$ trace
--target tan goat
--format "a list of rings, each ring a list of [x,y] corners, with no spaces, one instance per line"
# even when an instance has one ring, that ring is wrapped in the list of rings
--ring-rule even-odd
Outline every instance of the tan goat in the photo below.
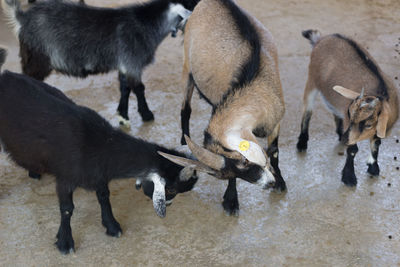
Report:
[[[213,113],[204,135],[204,148],[196,144],[186,137],[190,149],[199,161],[180,160],[175,157],[168,158],[183,165],[192,165],[221,179],[229,179],[229,184],[224,196],[223,207],[230,214],[237,214],[239,207],[236,188],[236,177],[241,178],[252,183],[258,183],[265,188],[273,186],[277,189],[285,190],[286,186],[278,166],[278,141],[280,122],[285,112],[283,96],[278,67],[277,49],[269,31],[257,20],[230,0],[202,0],[195,8],[185,27],[184,50],[183,80],[186,91],[181,113],[182,125],[182,144],[185,144],[185,135],[189,136],[190,101],[195,86],[199,93],[213,108]],[[266,153],[255,137],[268,137],[268,150]]]
[[[303,36],[311,41],[313,48],[309,68],[308,78],[304,94],[304,111],[301,126],[301,132],[297,146],[298,151],[303,151],[307,149],[308,133],[309,122],[312,114],[313,105],[316,94],[320,92],[327,106],[333,114],[335,119],[339,140],[348,145],[346,163],[342,172],[342,181],[349,186],[355,186],[357,181],[354,171],[354,157],[358,151],[357,142],[366,139],[370,139],[371,154],[368,160],[368,173],[374,176],[380,175],[377,160],[381,138],[385,138],[398,118],[399,104],[395,86],[379,67],[369,53],[354,41],[348,38],[338,34],[329,35],[322,37],[317,30],[303,31]]]

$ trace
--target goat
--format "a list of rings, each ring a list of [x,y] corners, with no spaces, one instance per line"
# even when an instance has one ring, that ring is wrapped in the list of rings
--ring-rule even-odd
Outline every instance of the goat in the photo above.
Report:
[[[239,209],[236,186],[236,176],[252,183],[256,182],[265,188],[273,186],[277,189],[286,190],[286,185],[278,166],[278,140],[280,123],[285,111],[283,96],[278,67],[277,49],[269,31],[257,20],[230,0],[202,0],[195,8],[185,27],[184,46],[183,83],[186,90],[181,112],[182,144],[187,143],[194,155],[200,161],[180,160],[175,157],[168,157],[173,161],[184,166],[196,166],[199,171],[204,171],[223,179],[230,179],[224,197],[223,206],[225,211],[231,215],[237,214]],[[201,95],[214,109],[208,126],[204,133],[204,148],[189,139],[189,121],[191,112],[190,101],[195,86]],[[264,151],[255,137],[268,137],[268,151]],[[268,155],[271,159],[271,163],[268,162]]]
[[[358,183],[354,171],[354,158],[358,151],[357,142],[370,138],[370,156],[368,160],[368,173],[374,176],[378,176],[380,171],[377,161],[378,153],[382,138],[385,138],[398,118],[399,113],[397,92],[394,85],[378,66],[376,62],[368,52],[353,40],[340,34],[327,35],[322,37],[318,30],[307,30],[302,33],[305,38],[309,40],[313,48],[310,60],[308,78],[304,93],[304,108],[301,125],[301,131],[297,145],[298,152],[305,151],[307,147],[309,122],[311,118],[313,106],[316,94],[320,92],[329,110],[333,113],[336,125],[336,131],[341,142],[347,145],[347,157],[345,165],[342,171],[342,182],[349,186],[354,186]]]
[[[21,62],[23,73],[36,79],[43,81],[53,69],[63,74],[71,76],[84,78],[91,74],[105,73],[114,70],[118,70],[121,96],[117,110],[120,125],[130,126],[128,114],[128,105],[130,89],[137,95],[138,109],[143,121],[151,121],[155,118],[147,105],[144,92],[145,88],[141,80],[143,69],[153,61],[155,52],[158,46],[170,32],[174,36],[179,28],[183,25],[191,12],[185,8],[193,9],[198,0],[155,0],[142,4],[138,4],[117,8],[102,8],[89,6],[84,4],[65,1],[51,1],[39,2],[32,6],[26,11],[21,11],[19,0],[2,0],[3,9],[19,40]]]
[[[182,157],[184,154],[133,137],[113,127],[104,119],[91,109],[77,105],[68,98],[58,89],[24,75],[5,71],[0,76],[0,137],[3,148],[18,165],[39,174],[47,173],[56,176],[56,189],[59,201],[61,216],[61,222],[57,236],[56,246],[63,253],[68,253],[74,251],[74,242],[71,231],[70,221],[74,208],[72,197],[76,187],[80,187],[90,190],[95,190],[101,207],[102,221],[108,235],[119,237],[122,232],[120,225],[113,216],[109,196],[108,183],[113,179],[134,177],[143,183],[143,192],[152,199],[154,208],[159,217],[166,216],[166,206],[177,194],[191,190],[198,179],[194,168],[185,168],[173,163],[157,154],[158,151]],[[0,49],[0,59],[4,58],[5,49]]]

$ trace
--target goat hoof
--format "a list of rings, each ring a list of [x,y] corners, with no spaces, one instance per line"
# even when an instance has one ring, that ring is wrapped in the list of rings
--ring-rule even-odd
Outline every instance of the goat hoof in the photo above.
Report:
[[[379,176],[380,171],[379,166],[377,163],[372,163],[374,164],[368,164],[368,168],[367,172],[372,176]]]
[[[300,152],[305,152],[307,149],[307,142],[305,142],[301,140],[299,140],[299,142],[297,144],[297,151]]]
[[[183,135],[181,138],[181,145],[187,145],[186,141]]]
[[[71,254],[69,253],[75,252],[74,245],[74,241],[71,236],[71,238],[59,239],[58,239],[56,243],[55,243],[57,247],[61,253],[66,255],[67,254]]]
[[[118,222],[115,222],[115,223],[107,225],[107,227],[103,222],[103,224],[106,228],[106,234],[110,236],[119,238],[122,234],[122,230]]]
[[[348,173],[344,171],[343,172],[342,177],[342,181],[346,186],[353,187],[357,185],[357,179],[354,173]]]
[[[34,179],[38,179],[38,181],[41,177],[41,175],[37,173],[31,171],[30,170],[28,174],[30,178]]]
[[[222,204],[224,209],[225,213],[230,216],[238,216],[239,214],[239,205],[238,201],[231,200],[231,201],[224,200]]]
[[[115,233],[110,233],[108,229],[106,232],[107,235],[118,238],[122,235],[122,231],[119,231]]]
[[[129,119],[127,119],[121,116],[122,115],[117,115],[119,125],[121,126],[119,127],[123,127],[129,129],[130,129],[130,123]]]
[[[152,112],[149,109],[149,111],[141,113],[142,119],[145,122],[153,121],[154,120],[154,116]]]
[[[283,182],[276,182],[273,188],[274,188],[274,192],[277,192],[278,193],[286,191],[287,187],[286,188],[286,184],[283,180]]]

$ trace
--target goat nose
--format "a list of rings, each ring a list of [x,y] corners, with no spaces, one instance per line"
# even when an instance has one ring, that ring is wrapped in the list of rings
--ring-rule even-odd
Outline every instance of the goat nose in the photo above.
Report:
[[[274,186],[276,181],[275,182],[275,178],[272,173],[267,170],[263,173],[263,174],[261,178],[259,179],[257,183],[264,189],[266,189],[270,188]]]
[[[274,188],[275,187],[275,183],[277,182],[274,181],[269,181],[263,188],[263,189],[267,189]]]

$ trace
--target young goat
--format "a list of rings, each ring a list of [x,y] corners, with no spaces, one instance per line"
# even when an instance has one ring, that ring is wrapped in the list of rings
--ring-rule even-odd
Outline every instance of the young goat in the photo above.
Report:
[[[190,149],[200,162],[185,160],[180,161],[175,157],[169,158],[182,165],[197,166],[198,170],[206,171],[223,179],[230,179],[224,196],[223,207],[230,214],[236,214],[239,209],[236,186],[236,178],[238,177],[252,183],[257,183],[265,188],[273,186],[284,191],[286,187],[278,166],[278,141],[280,122],[284,114],[284,102],[278,67],[277,49],[269,32],[261,23],[230,0],[202,0],[195,8],[185,27],[184,46],[185,55],[183,67],[183,79],[186,90],[181,115],[183,133],[181,143],[185,143],[184,135],[189,136],[189,120],[191,111],[190,102],[195,86],[200,94],[213,108],[213,113],[204,135],[204,149],[185,137]],[[266,153],[255,137],[268,137],[268,150]],[[268,155],[271,159],[271,163],[268,162]]]
[[[369,53],[354,41],[339,34],[335,34],[322,37],[317,30],[307,30],[302,33],[305,38],[309,39],[313,47],[309,68],[308,78],[304,94],[304,111],[301,124],[301,132],[297,145],[299,151],[307,150],[308,131],[315,95],[320,92],[327,106],[333,113],[336,125],[336,131],[339,136],[339,140],[348,145],[346,163],[342,172],[342,182],[349,186],[355,186],[357,181],[354,171],[354,157],[358,151],[357,142],[366,139],[370,139],[371,154],[368,160],[368,173],[374,176],[380,175],[377,160],[381,138],[385,138],[398,118],[398,99],[395,86],[381,70]]]
[[[122,231],[120,225],[113,216],[109,199],[108,183],[113,179],[134,177],[143,182],[143,189],[145,194],[153,199],[153,204],[156,212],[160,217],[164,217],[166,213],[166,204],[172,200],[177,194],[191,190],[197,180],[196,171],[192,168],[183,168],[160,156],[156,151],[160,151],[182,157],[181,153],[132,137],[114,128],[105,120],[95,112],[88,108],[77,105],[70,100],[59,90],[26,76],[5,71],[0,76],[0,137],[3,148],[18,165],[39,174],[47,173],[52,174],[56,177],[56,188],[59,201],[61,216],[61,222],[57,236],[56,246],[63,253],[68,253],[74,250],[74,242],[71,231],[70,221],[74,208],[72,197],[76,187],[80,187],[90,190],[95,190],[101,207],[102,224],[106,227],[108,235],[119,237]],[[4,61],[5,49],[0,49],[0,66]]]
[[[114,70],[119,70],[119,76],[121,96],[118,108],[119,120],[121,125],[129,126],[128,104],[130,89],[136,94],[139,113],[144,121],[150,121],[154,119],[153,113],[149,109],[144,95],[145,88],[141,80],[141,76],[144,68],[153,61],[155,52],[159,44],[169,33],[176,34],[178,28],[182,27],[191,12],[187,9],[193,9],[198,0],[153,0],[147,3],[115,8],[101,8],[65,1],[51,1],[39,2],[32,6],[26,11],[21,10],[18,0],[2,0],[2,6],[9,21],[19,39],[21,61],[23,73],[41,81],[45,79],[53,69],[69,76],[86,77],[90,74],[105,73]]]

